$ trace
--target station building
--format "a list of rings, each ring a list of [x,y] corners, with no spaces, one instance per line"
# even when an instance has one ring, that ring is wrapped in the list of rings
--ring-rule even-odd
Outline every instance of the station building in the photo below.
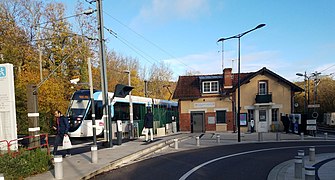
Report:
[[[179,76],[176,89],[172,98],[178,100],[179,110],[179,127],[180,131],[197,132],[225,132],[237,130],[237,114],[238,95],[238,73],[232,73],[232,68],[227,68],[223,70],[223,74],[183,76]],[[275,73],[264,67],[256,72],[244,73],[240,73],[240,126],[241,132],[246,132],[252,129],[256,132],[266,132],[279,130],[282,125],[279,118],[283,114],[288,114],[292,113],[294,101],[294,93],[303,91],[303,89]]]

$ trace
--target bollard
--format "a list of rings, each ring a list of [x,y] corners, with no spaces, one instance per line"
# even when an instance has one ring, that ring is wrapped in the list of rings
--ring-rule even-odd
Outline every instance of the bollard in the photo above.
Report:
[[[312,145],[309,149],[309,161],[310,161],[314,162],[315,160],[315,147],[313,146]]]
[[[219,144],[220,142],[220,135],[217,135],[216,138],[217,143]]]
[[[304,150],[298,150],[298,156],[302,157],[302,166],[303,168],[305,164],[304,159],[305,154]]]
[[[92,145],[91,148],[91,162],[93,163],[97,163],[98,161],[98,153],[97,149],[98,151],[97,145]]]
[[[263,141],[263,133],[262,132],[258,132],[258,141]]]
[[[177,149],[178,149],[178,139],[174,139],[174,148]]]
[[[276,141],[280,141],[281,140],[280,133],[278,131],[276,134]]]
[[[63,179],[63,173],[62,156],[60,155],[58,155],[54,157],[54,166],[55,178],[58,179]]]
[[[328,140],[328,133],[326,133],[328,132],[324,133],[324,136],[325,140]]]
[[[200,146],[200,139],[197,135],[196,140],[196,146]]]
[[[2,174],[0,174],[0,180],[4,180],[4,175]]]
[[[311,166],[305,166],[305,180],[315,180],[315,167]]]
[[[294,173],[294,177],[300,179],[302,178],[302,167],[303,169],[302,162],[302,157],[300,156],[295,156],[295,161],[294,159],[295,164],[294,171],[295,169]]]
[[[300,133],[301,137],[301,140],[304,140],[304,133],[302,132]]]

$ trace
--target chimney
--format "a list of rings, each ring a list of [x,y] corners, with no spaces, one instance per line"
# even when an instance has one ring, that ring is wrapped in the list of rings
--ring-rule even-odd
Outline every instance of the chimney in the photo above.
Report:
[[[232,84],[232,77],[233,79],[232,72],[232,68],[225,68],[224,71],[224,76],[223,74],[224,78],[224,89],[228,89],[233,87]]]

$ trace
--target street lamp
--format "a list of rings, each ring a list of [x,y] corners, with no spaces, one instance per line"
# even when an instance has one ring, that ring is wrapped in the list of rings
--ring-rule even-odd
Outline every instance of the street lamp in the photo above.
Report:
[[[238,34],[237,35],[226,38],[220,38],[217,42],[222,42],[226,40],[233,39],[237,38],[238,40],[238,109],[237,119],[238,133],[238,142],[242,141],[241,140],[240,127],[240,60],[241,62],[240,55],[240,38],[249,33],[257,29],[264,27],[267,24],[259,24],[259,25],[252,29],[242,33]]]
[[[128,96],[129,98],[129,105],[130,121],[130,135],[129,133],[130,139],[131,139],[135,138],[132,136],[134,135],[133,132],[133,106],[131,94],[131,91],[130,91]],[[128,74],[128,85],[131,86],[131,83],[130,72],[131,71],[127,70],[122,71],[127,74]]]

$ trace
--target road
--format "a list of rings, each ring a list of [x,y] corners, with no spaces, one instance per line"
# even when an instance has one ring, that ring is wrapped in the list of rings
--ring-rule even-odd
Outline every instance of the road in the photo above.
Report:
[[[232,145],[224,145],[190,150],[173,153],[169,153],[140,161],[111,171],[97,176],[93,178],[98,180],[103,179],[118,179],[122,180],[129,179],[144,180],[157,179],[161,180],[182,179],[230,179],[239,180],[262,179],[267,179],[268,174],[273,167],[280,163],[294,158],[298,150],[303,149],[308,153],[308,147],[312,146],[316,146],[316,153],[335,152],[335,142],[311,141],[292,141],[289,142],[255,143],[244,143]]]

